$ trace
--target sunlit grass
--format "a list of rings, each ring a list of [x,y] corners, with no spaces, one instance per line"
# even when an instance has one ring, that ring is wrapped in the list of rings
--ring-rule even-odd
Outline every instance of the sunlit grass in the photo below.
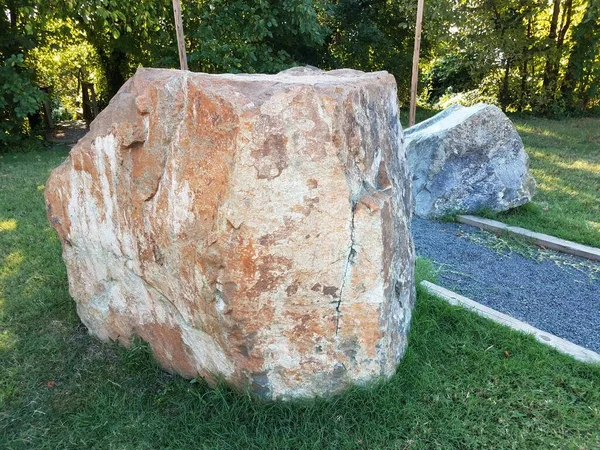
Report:
[[[17,227],[17,221],[14,219],[7,219],[9,220],[0,221],[0,231],[14,231]]]
[[[554,154],[549,154],[545,151],[533,148],[528,149],[528,154],[532,157],[539,159],[563,169],[570,169],[579,170],[590,173],[593,177],[598,177],[600,173],[600,163],[596,163],[586,160],[570,159],[577,155],[563,155],[559,156]]]
[[[23,262],[24,258],[21,252],[17,251],[8,254],[0,263],[0,279],[4,279],[6,277],[15,273]]]
[[[572,169],[586,171],[596,177],[600,176],[600,164],[594,164],[587,161],[575,160],[575,161],[568,163],[561,161],[553,161],[559,167],[567,169]]]
[[[5,331],[0,332],[0,352],[8,350],[13,343],[14,343],[14,339],[12,334],[7,330],[3,330]],[[4,301],[1,296],[0,299],[0,309],[3,305]]]
[[[600,233],[600,222],[590,221],[592,220],[587,220],[586,223],[591,227]]]
[[[531,171],[538,184],[538,192],[530,204],[505,213],[486,215],[503,222],[591,246],[600,247],[600,228],[597,223],[600,213],[600,119],[595,118],[579,119],[568,119],[559,121],[519,116],[511,116],[522,138],[530,158]]]

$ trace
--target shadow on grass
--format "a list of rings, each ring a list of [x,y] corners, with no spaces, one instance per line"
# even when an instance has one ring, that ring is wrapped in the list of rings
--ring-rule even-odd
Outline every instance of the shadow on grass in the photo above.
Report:
[[[154,363],[146,346],[136,343],[129,351],[114,344],[103,344],[86,334],[76,315],[73,301],[69,298],[65,271],[57,238],[46,222],[42,194],[37,188],[63,155],[38,160],[37,155],[26,155],[0,168],[0,189],[8,194],[0,197],[0,216],[5,220],[16,219],[18,226],[10,232],[0,231],[0,254],[4,256],[0,270],[0,334],[6,341],[0,348],[0,440],[9,448],[208,448],[213,449],[280,448],[529,448],[576,447],[591,448],[599,444],[600,368],[580,364],[537,343],[531,338],[520,335],[444,303],[419,290],[408,350],[393,379],[330,398],[283,403],[259,401],[221,385],[212,389],[202,382],[193,382],[165,373]],[[418,277],[433,276],[427,262],[419,262]]]

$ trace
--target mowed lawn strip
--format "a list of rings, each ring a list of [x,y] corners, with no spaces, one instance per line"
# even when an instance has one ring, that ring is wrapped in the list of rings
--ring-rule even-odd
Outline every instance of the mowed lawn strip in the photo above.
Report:
[[[519,116],[511,117],[514,122],[529,154],[531,171],[538,184],[538,191],[532,202],[512,211],[496,214],[485,214],[486,217],[538,232],[587,245],[600,248],[600,118],[566,119],[561,121]]]
[[[210,388],[200,380],[193,382],[166,373],[156,366],[144,344],[136,341],[130,349],[102,343],[87,334],[76,315],[74,302],[70,299],[60,245],[45,216],[43,197],[45,179],[67,154],[65,150],[0,154],[0,448],[72,449],[89,448],[149,449],[162,448],[251,449],[337,449],[372,448],[391,449],[512,448],[517,449],[600,448],[600,367],[579,363],[521,335],[419,291],[407,354],[393,379],[328,399],[283,403],[266,403],[224,387]],[[433,277],[427,261],[418,262],[418,279]]]

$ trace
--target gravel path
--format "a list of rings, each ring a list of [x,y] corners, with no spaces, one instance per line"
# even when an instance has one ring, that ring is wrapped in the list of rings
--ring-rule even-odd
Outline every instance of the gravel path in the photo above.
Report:
[[[412,223],[414,239],[418,255],[433,260],[438,271],[438,284],[483,304],[589,349],[600,353],[600,264],[583,259],[511,241],[463,224],[434,222],[417,218]]]

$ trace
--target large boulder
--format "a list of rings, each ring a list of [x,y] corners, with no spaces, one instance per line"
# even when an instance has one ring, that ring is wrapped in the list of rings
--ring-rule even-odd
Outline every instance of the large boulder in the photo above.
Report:
[[[47,213],[62,242],[71,293],[80,317],[91,333],[103,340],[118,340],[127,346],[134,334],[147,341],[161,366],[188,377],[219,378],[268,398],[291,398],[331,394],[352,384],[392,375],[405,350],[414,296],[414,251],[410,233],[411,203],[410,180],[401,138],[394,77],[385,72],[370,73],[348,70],[324,72],[303,68],[272,75],[212,75],[171,70],[139,69],[92,124],[90,132],[72,150],[67,161],[53,172],[46,186]]]
[[[492,105],[480,104],[470,107],[454,105],[433,117],[405,130],[405,145],[413,182],[413,194],[415,202],[415,215],[426,218],[438,218],[459,213],[475,213],[481,210],[504,211],[529,202],[535,192],[535,181],[528,170],[528,158],[521,139],[512,123],[500,109]]]

